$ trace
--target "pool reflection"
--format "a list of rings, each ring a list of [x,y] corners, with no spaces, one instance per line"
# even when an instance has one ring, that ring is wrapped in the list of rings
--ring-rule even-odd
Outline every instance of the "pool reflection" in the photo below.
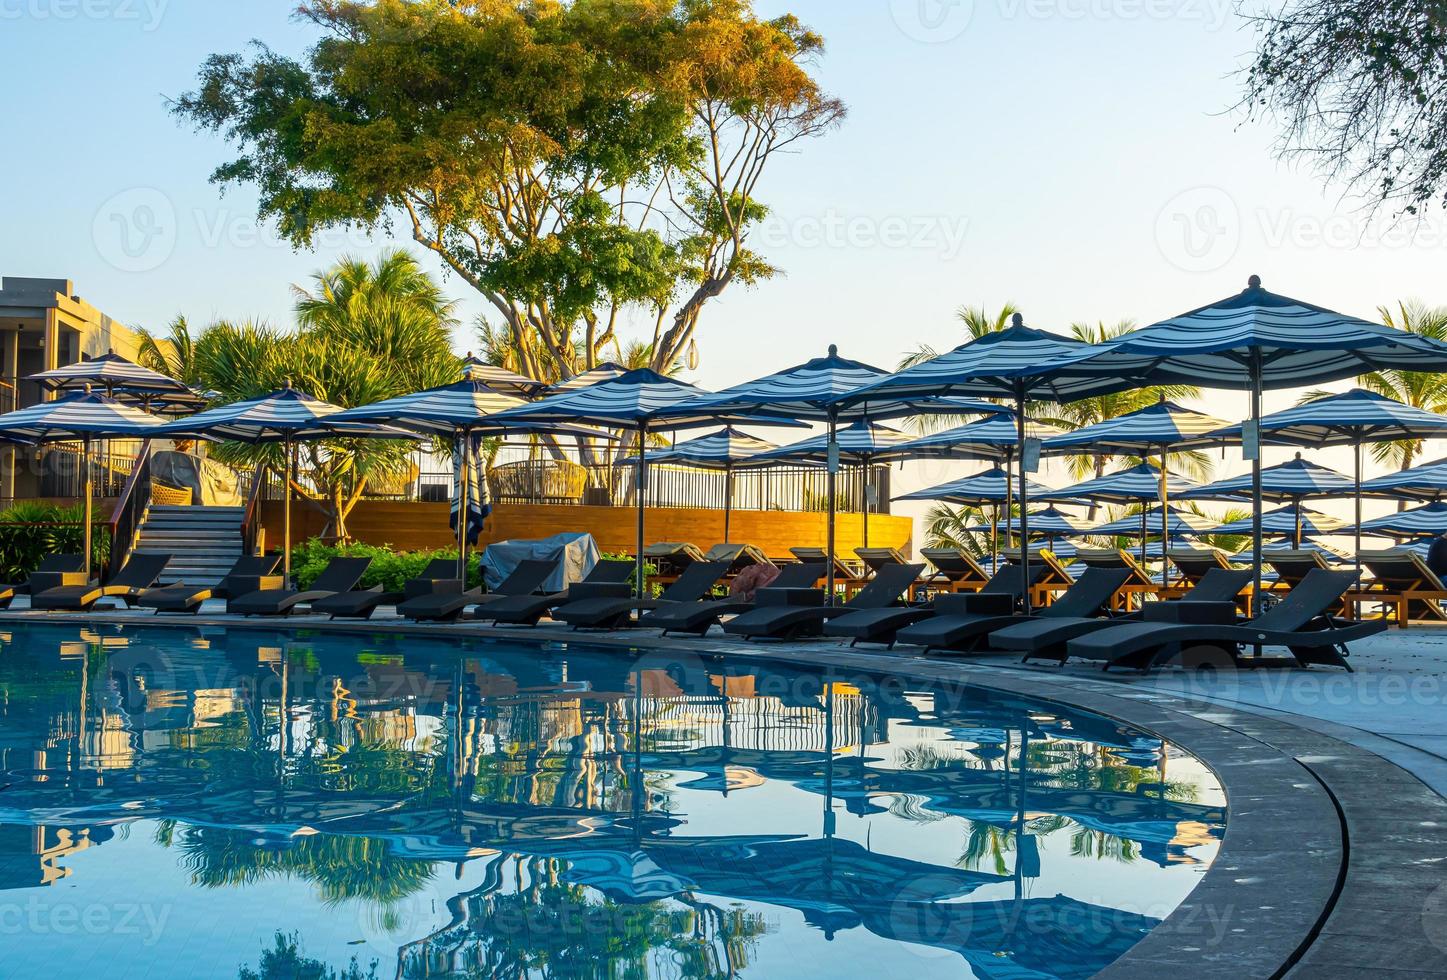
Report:
[[[239,630],[82,630],[31,626],[0,636],[0,891],[87,884],[73,859],[122,835],[145,834],[155,847],[135,857],[182,868],[191,898],[279,881],[304,882],[323,906],[364,908],[359,938],[299,935],[300,944],[338,968],[356,954],[399,976],[722,976],[774,971],[791,943],[847,937],[887,966],[911,948],[962,957],[978,977],[1088,976],[1127,950],[1187,893],[1225,826],[1217,786],[1184,752],[1114,723],[968,687],[936,689],[879,678],[675,656]],[[267,927],[288,934],[286,914]]]

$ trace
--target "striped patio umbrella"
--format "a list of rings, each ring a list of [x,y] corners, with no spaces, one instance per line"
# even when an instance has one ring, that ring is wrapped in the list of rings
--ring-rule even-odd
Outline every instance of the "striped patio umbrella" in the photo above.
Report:
[[[839,398],[888,376],[889,372],[875,366],[841,357],[836,346],[830,345],[827,355],[704,397],[692,405],[682,406],[687,411],[715,411],[729,415],[762,412],[826,424],[823,465],[828,468],[826,494],[828,498],[827,533],[828,572],[827,594],[832,602],[834,591],[836,481],[840,455],[845,451],[838,440],[840,423],[893,418],[913,414],[979,414],[1000,412],[999,406],[971,399],[942,399],[936,391],[914,398],[881,399],[871,406],[845,406]],[[867,535],[867,513],[863,524]]]
[[[1061,387],[1055,367],[1079,359],[1094,349],[1084,342],[1024,326],[1023,316],[1016,314],[1009,328],[980,337],[935,358],[903,370],[843,396],[839,403],[855,410],[902,400],[935,397],[1005,398],[1012,401],[1017,418],[1018,467],[1022,483],[1038,461],[1038,443],[1030,441],[1027,433],[1026,402],[1033,397],[1066,402],[1091,393],[1091,388],[1103,385],[1092,378],[1071,382],[1071,388]],[[1024,482],[1021,508],[1028,539],[1029,484]],[[1028,595],[1024,612],[1030,614]],[[1027,554],[1025,574],[1029,575]]]
[[[615,380],[629,373],[627,369],[613,362],[605,362],[568,380],[549,387],[545,392],[549,395],[554,395],[584,389],[605,381]]]
[[[1174,507],[1163,508],[1159,506],[1150,509],[1144,514],[1146,526],[1164,526],[1171,538],[1188,537],[1215,532],[1218,522],[1211,518]],[[1140,515],[1130,514],[1091,529],[1087,533],[1092,536],[1121,537],[1136,537],[1142,535]]]
[[[1447,496],[1447,457],[1401,471],[1392,473],[1366,481],[1362,485],[1363,492],[1371,495],[1399,497],[1431,501],[1435,501]]]
[[[501,367],[484,362],[469,352],[462,362],[462,376],[481,382],[494,391],[526,400],[536,398],[551,387],[545,382],[526,377]]]
[[[993,506],[997,517],[989,526],[992,532],[991,554],[998,559],[998,515],[1003,505],[1009,513],[1014,499],[1019,493],[1019,476],[998,466],[968,477],[893,498],[896,501],[937,501],[960,506]],[[1026,495],[1041,498],[1053,492],[1049,487],[1029,481]]]
[[[1447,437],[1447,418],[1364,389],[1355,389],[1343,394],[1326,396],[1262,418],[1260,422],[1261,440],[1265,442],[1314,447],[1349,445],[1354,449],[1354,491],[1356,550],[1361,551],[1362,503],[1362,447],[1364,443]],[[1237,426],[1223,431],[1227,434],[1241,431]]]
[[[1214,433],[1225,425],[1223,421],[1162,398],[1157,404],[1060,435],[1046,441],[1044,447],[1046,454],[1117,453],[1159,456],[1161,482],[1156,499],[1168,507],[1170,495],[1165,475],[1168,469],[1167,457],[1170,452],[1224,445],[1230,440]],[[1160,508],[1159,516],[1164,522],[1167,510]],[[1163,537],[1172,533],[1162,524]]]
[[[1066,366],[1052,366],[1054,372],[1122,391],[1148,384],[1178,383],[1249,391],[1251,410],[1243,441],[1257,487],[1262,469],[1259,448],[1262,392],[1267,389],[1290,388],[1339,380],[1383,369],[1435,372],[1447,370],[1447,344],[1340,313],[1264,290],[1260,277],[1252,276],[1244,292],[1109,341]],[[1253,512],[1259,520],[1263,497],[1252,493]],[[1253,530],[1254,548],[1260,550],[1261,535],[1258,527]],[[1076,397],[1102,393],[1101,389],[1084,390],[1084,383]],[[1256,569],[1256,595],[1261,596],[1259,565]],[[1071,380],[1062,377],[1060,384],[1068,389]]]
[[[315,398],[293,387],[289,381],[285,387],[263,396],[227,404],[163,425],[154,434],[167,437],[206,438],[252,444],[280,443],[284,446],[283,575],[290,582],[291,560],[291,517],[292,485],[296,468],[294,448],[298,441],[336,437],[392,439],[416,439],[415,433],[391,426],[359,422],[337,425],[334,418],[345,410],[341,407]]]
[[[479,537],[491,508],[480,460],[480,443],[483,436],[544,432],[588,438],[608,438],[607,432],[579,425],[503,426],[491,421],[498,413],[526,404],[522,397],[495,389],[489,375],[476,365],[467,367],[463,381],[392,398],[328,416],[326,425],[339,431],[356,424],[385,424],[417,433],[450,439],[454,448],[454,490],[450,512],[450,524],[457,535],[459,579],[466,579],[468,545]]]
[[[1049,537],[1079,536],[1088,533],[1088,524],[1081,519],[1065,513],[1053,506],[1029,514],[1030,533],[1034,536]],[[997,523],[1012,533],[1021,533],[1023,526],[1021,515],[1016,515],[1007,520],[1003,519]]]
[[[198,398],[197,394],[185,384],[157,371],[144,367],[110,350],[106,354],[93,358],[85,358],[74,363],[27,376],[26,380],[37,381],[48,391],[83,391],[87,386],[119,400],[128,400],[127,395],[139,402],[159,399],[165,396],[176,398]]]
[[[1142,504],[1160,499],[1163,495],[1179,496],[1197,485],[1189,480],[1163,472],[1150,463],[1141,464],[1053,492],[1045,498],[1056,501],[1078,499],[1118,504]],[[1143,508],[1140,515],[1140,533],[1143,559],[1147,536],[1147,511]]]
[[[721,424],[798,425],[794,420],[767,412],[744,411],[732,413],[709,408],[691,409],[706,392],[688,383],[641,368],[586,387],[569,390],[500,413],[492,420],[499,425],[563,424],[588,423],[635,432],[637,436],[637,579],[638,596],[642,598],[645,587],[644,574],[645,494],[648,462],[647,441],[650,432],[691,430]]]
[[[899,430],[865,420],[861,420],[834,431],[833,436],[827,432],[818,436],[761,453],[751,458],[750,465],[762,465],[787,462],[830,467],[829,493],[831,500],[835,493],[833,473],[841,459],[847,459],[864,468],[866,483],[865,518],[863,530],[863,545],[868,548],[868,512],[869,468],[883,453],[911,441],[912,436]]]
[[[166,422],[134,406],[124,404],[87,388],[52,401],[44,402],[0,416],[0,439],[29,444],[79,440],[82,444],[80,463],[83,474],[83,571],[88,575],[91,570],[93,491],[93,482],[89,459],[92,440],[96,438],[143,438],[158,434]]]
[[[1343,520],[1304,507],[1297,502],[1262,515],[1262,530],[1265,535],[1306,538],[1337,533],[1347,526]],[[1239,520],[1226,523],[1215,529],[1215,533],[1226,535],[1251,534],[1253,524],[1252,517]]]
[[[1447,534],[1447,503],[1435,501],[1418,508],[1373,519],[1360,525],[1359,532],[1394,537],[1435,537]]]
[[[1351,479],[1342,474],[1304,459],[1298,454],[1297,458],[1286,463],[1197,487],[1183,494],[1183,499],[1247,499],[1299,504],[1304,499],[1310,497],[1344,497],[1353,494],[1355,486]],[[1264,533],[1263,514],[1253,513],[1253,538]],[[1292,539],[1298,543],[1302,540],[1302,529],[1298,526]]]
[[[752,461],[761,454],[779,448],[774,444],[750,435],[732,426],[727,426],[719,431],[676,445],[672,449],[652,454],[652,463],[676,463],[696,468],[721,471],[725,477],[724,544],[731,543],[731,516],[733,496],[733,479],[735,470]],[[636,456],[629,461],[636,462]]]

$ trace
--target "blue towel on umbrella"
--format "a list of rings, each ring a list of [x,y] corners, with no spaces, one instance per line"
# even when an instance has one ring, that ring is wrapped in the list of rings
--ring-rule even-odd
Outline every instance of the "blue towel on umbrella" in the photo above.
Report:
[[[468,457],[467,474],[462,474],[462,442],[460,438],[455,441],[453,457],[454,465],[453,492],[451,500],[450,525],[455,533],[458,526],[462,479],[467,479],[468,512],[467,517],[467,541],[476,542],[483,532],[485,521],[493,509],[485,476],[481,437],[473,436]]]

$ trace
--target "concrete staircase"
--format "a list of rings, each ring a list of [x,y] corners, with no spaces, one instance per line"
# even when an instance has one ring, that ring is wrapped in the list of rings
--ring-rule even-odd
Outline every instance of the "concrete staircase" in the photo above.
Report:
[[[151,505],[141,524],[134,553],[169,553],[172,557],[160,579],[161,585],[182,582],[188,585],[209,586],[220,582],[243,551],[242,526],[244,507],[166,506]]]

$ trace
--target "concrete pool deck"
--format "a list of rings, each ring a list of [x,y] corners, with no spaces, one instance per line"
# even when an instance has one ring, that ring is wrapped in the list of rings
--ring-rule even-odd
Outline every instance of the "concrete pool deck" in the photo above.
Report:
[[[1183,905],[1102,976],[1131,980],[1180,972],[1191,977],[1447,977],[1447,662],[1447,629],[1395,630],[1352,646],[1353,675],[1333,669],[1191,673],[1170,669],[1152,675],[1104,674],[1097,667],[1028,665],[1006,656],[923,657],[904,651],[850,649],[832,640],[760,645],[731,641],[717,631],[704,639],[660,639],[655,632],[575,633],[549,624],[534,630],[502,630],[470,624],[420,626],[389,618],[347,623],[307,616],[259,621],[223,615],[158,617],[146,612],[108,611],[87,615],[7,613],[0,620],[115,626],[175,625],[308,630],[577,644],[672,662],[721,657],[786,663],[835,672],[887,673],[937,683],[970,683],[1092,710],[1159,734],[1202,759],[1217,773],[1228,795],[1230,820],[1218,859]]]

